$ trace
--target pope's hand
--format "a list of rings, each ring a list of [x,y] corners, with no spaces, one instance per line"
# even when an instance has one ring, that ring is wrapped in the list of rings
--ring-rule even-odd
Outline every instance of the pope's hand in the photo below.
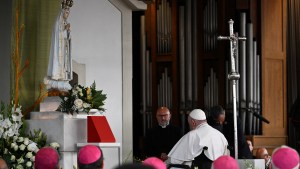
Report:
[[[161,158],[160,156],[161,160],[163,160],[164,161],[168,159],[168,157],[166,153],[161,153]]]

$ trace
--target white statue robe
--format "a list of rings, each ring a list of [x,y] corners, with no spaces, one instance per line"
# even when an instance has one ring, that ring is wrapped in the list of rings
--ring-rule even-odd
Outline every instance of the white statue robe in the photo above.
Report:
[[[48,65],[47,77],[44,79],[44,83],[47,85],[47,89],[51,89],[51,88],[65,91],[71,89],[69,82],[72,78],[72,72],[71,49],[71,36],[69,32],[65,29],[65,24],[66,26],[68,24],[66,20],[63,19],[64,9],[62,9],[56,21],[53,29],[52,34],[50,53]]]
[[[168,164],[186,164],[191,166],[191,164],[195,157],[199,156],[202,152],[204,147],[205,147],[209,148],[203,152],[207,157],[208,158],[213,161],[217,159],[219,157],[223,155],[227,155],[228,154],[228,150],[227,149],[228,143],[226,139],[222,133],[210,126],[206,123],[202,124],[200,124],[196,129],[192,130],[183,136],[176,144],[169,153],[168,155],[169,159],[165,162]]]

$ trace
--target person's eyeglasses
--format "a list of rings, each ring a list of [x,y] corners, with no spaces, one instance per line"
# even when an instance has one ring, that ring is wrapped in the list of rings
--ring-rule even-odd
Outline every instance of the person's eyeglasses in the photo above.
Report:
[[[171,114],[164,114],[162,115],[156,115],[159,117],[165,117]]]

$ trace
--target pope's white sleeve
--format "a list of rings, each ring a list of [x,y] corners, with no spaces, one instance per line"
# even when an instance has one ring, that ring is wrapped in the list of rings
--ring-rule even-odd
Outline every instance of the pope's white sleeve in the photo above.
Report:
[[[172,158],[169,157],[170,161],[170,164],[183,164],[184,161],[180,160],[179,160]]]

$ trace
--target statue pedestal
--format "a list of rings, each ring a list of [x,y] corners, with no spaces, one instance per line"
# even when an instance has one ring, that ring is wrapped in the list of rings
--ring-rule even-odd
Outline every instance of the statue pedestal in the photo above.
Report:
[[[77,167],[77,143],[83,143],[87,142],[87,120],[83,118],[71,118],[67,115],[60,112],[31,112],[31,119],[27,120],[28,126],[27,130],[31,131],[40,129],[47,135],[47,139],[48,143],[55,142],[59,143],[60,147],[59,151],[60,151],[62,157],[60,163],[61,167],[65,169],[73,169],[73,165]]]
[[[56,111],[59,106],[61,102],[61,98],[58,96],[50,96],[52,97],[47,97],[43,100],[44,101],[40,103],[40,112],[43,112]]]
[[[87,133],[88,131],[87,126],[91,126],[87,124],[87,118],[92,119],[106,119],[105,116],[89,116],[85,114],[74,114],[73,116],[65,114],[61,112],[50,111],[48,112],[31,112],[30,116],[31,116],[30,120],[27,120],[28,125],[27,132],[40,129],[47,135],[47,139],[48,143],[55,142],[59,143],[60,147],[59,149],[61,157],[60,166],[64,169],[73,169],[73,166],[77,167],[77,153],[80,148],[86,145],[95,145],[100,147],[103,151],[104,156],[105,160],[104,164],[104,169],[110,169],[115,167],[121,164],[121,148],[120,143],[116,143],[113,135],[111,131],[107,133],[106,130],[110,129],[109,125],[106,120],[108,126],[103,126],[103,120],[101,124],[97,123],[98,124],[93,123],[92,126],[96,126],[97,130],[94,134],[99,136],[100,139],[99,142],[88,143]],[[104,143],[98,143],[101,141],[107,141]],[[102,131],[101,129],[106,129],[108,129]]]

